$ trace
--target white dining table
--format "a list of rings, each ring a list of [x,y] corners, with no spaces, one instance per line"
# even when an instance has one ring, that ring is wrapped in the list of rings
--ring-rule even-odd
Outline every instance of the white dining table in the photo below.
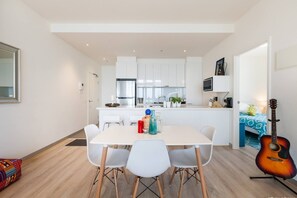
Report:
[[[96,193],[96,197],[100,198],[101,190],[103,182],[106,158],[108,150],[108,146],[115,145],[132,145],[137,140],[160,139],[164,141],[167,146],[184,146],[195,145],[197,165],[200,176],[202,192],[204,198],[208,197],[207,196],[207,189],[203,171],[199,145],[211,145],[212,141],[203,134],[198,132],[194,127],[188,126],[175,125],[173,126],[163,126],[160,133],[158,133],[155,135],[151,135],[147,133],[137,133],[137,126],[112,126],[106,129],[91,140],[90,144],[103,144],[104,146],[102,152],[101,162],[99,175],[98,182],[98,187]]]

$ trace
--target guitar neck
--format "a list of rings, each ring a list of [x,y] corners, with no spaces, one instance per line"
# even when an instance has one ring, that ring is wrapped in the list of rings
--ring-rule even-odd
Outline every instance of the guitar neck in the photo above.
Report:
[[[272,116],[271,120],[272,132],[272,143],[276,144],[277,142],[277,135],[276,122],[277,122],[276,118],[276,114],[275,109],[272,109]]]

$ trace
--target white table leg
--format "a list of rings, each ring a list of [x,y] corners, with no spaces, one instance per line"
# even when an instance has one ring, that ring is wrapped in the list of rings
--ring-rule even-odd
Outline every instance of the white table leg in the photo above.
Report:
[[[205,180],[202,166],[201,156],[200,149],[199,147],[195,147],[196,157],[198,170],[200,175],[201,185],[202,190],[203,198],[207,198],[207,189]]]

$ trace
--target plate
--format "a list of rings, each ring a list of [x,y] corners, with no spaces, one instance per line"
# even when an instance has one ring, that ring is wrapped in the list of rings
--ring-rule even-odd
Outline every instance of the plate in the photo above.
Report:
[[[118,103],[106,103],[105,106],[110,107],[117,107],[121,105]]]

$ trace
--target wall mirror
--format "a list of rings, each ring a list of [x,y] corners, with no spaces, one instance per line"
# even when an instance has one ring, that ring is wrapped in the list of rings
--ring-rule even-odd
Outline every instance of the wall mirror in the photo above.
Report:
[[[16,48],[0,42],[0,103],[9,103],[20,102],[20,49]]]

